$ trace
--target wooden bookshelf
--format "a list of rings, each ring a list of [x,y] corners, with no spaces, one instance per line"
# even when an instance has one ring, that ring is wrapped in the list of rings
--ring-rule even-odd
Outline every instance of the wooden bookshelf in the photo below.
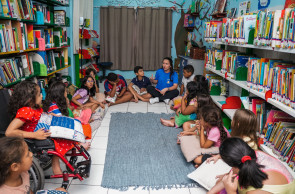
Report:
[[[72,65],[67,65],[69,66],[66,66],[62,68],[52,72],[48,73],[48,76],[52,75],[58,72],[67,68],[71,66]]]
[[[37,75],[32,74],[34,75],[32,75],[18,79],[17,81],[4,85],[5,88],[9,87],[16,84],[21,82],[22,81],[29,79],[36,76]]]

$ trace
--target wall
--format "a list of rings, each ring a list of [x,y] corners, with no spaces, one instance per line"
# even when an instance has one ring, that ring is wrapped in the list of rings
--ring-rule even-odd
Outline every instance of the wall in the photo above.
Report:
[[[153,7],[171,7],[175,5],[167,0],[134,0],[136,1],[128,0],[100,0],[98,1],[94,0],[93,17],[94,19],[93,28],[99,32],[100,9],[98,8],[101,6],[128,6],[135,7],[139,6],[142,7],[146,6]],[[251,12],[258,10],[258,3],[261,1],[269,1],[268,8],[277,9],[283,9],[286,0],[251,0],[251,4],[250,11]],[[174,11],[172,15],[172,46],[171,50],[172,58],[176,58],[176,53],[174,41],[174,35],[177,24],[181,16],[180,12]],[[193,39],[197,41],[201,39],[203,40],[204,29],[206,19],[201,21],[198,17],[195,22],[195,24],[198,29],[199,30],[195,29]],[[201,11],[200,18],[203,18],[209,8],[208,17],[209,19],[209,14],[211,14],[214,6],[215,0],[201,0],[201,4],[205,9]],[[232,8],[237,8],[238,13],[239,4],[246,0],[227,0],[226,10],[230,10]],[[122,75],[127,79],[131,79],[135,74],[131,71],[121,71],[117,70],[112,72],[118,73]],[[184,5],[185,13],[187,10],[190,6],[193,0],[175,0],[174,2],[181,4],[185,1]],[[212,44],[203,41],[204,45],[208,48],[212,47]],[[155,71],[146,72],[146,76],[150,76]],[[176,4],[175,7],[180,8]],[[99,42],[99,38],[95,40]],[[159,63],[159,68],[161,65]]]

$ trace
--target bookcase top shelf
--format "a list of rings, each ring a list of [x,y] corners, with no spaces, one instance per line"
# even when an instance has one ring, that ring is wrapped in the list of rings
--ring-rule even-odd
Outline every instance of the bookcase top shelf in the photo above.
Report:
[[[275,48],[267,46],[258,46],[247,44],[233,44],[227,43],[216,41],[215,42],[211,42],[211,43],[219,45],[225,45],[239,47],[249,48],[256,49],[266,50],[280,52],[286,53],[295,54],[295,49],[291,49]]]
[[[251,89],[251,88],[247,86],[247,82],[245,81],[237,81],[233,79],[224,76],[226,75],[220,72],[222,71],[218,70],[215,70],[211,68],[207,67],[206,68],[206,69],[224,78],[238,86],[261,98],[265,100],[265,93],[257,91],[258,90]],[[266,100],[268,101],[267,102],[278,108],[283,111],[294,117],[295,117],[295,110],[288,106],[276,100],[270,98]]]
[[[32,1],[37,2],[49,5],[58,6],[62,6],[67,7],[70,5],[68,4],[64,4],[58,1],[54,0],[34,0]]]

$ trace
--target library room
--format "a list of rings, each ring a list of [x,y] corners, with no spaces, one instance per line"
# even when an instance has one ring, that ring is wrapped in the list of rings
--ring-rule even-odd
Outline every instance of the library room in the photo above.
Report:
[[[0,0],[0,194],[67,194],[180,194],[259,194],[263,193],[284,194],[295,194],[295,0],[90,0]]]

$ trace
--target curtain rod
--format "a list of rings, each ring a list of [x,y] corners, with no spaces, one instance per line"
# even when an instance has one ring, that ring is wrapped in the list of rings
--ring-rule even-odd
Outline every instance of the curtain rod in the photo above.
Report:
[[[163,8],[170,9],[173,7],[153,7],[151,7],[156,9],[157,8]],[[131,6],[127,6],[127,8],[146,8],[144,7],[138,7],[134,6],[136,7]],[[93,8],[110,7],[108,6],[95,6]],[[179,10],[188,10],[185,8],[176,8]],[[113,6],[116,8],[120,8],[123,6]]]

